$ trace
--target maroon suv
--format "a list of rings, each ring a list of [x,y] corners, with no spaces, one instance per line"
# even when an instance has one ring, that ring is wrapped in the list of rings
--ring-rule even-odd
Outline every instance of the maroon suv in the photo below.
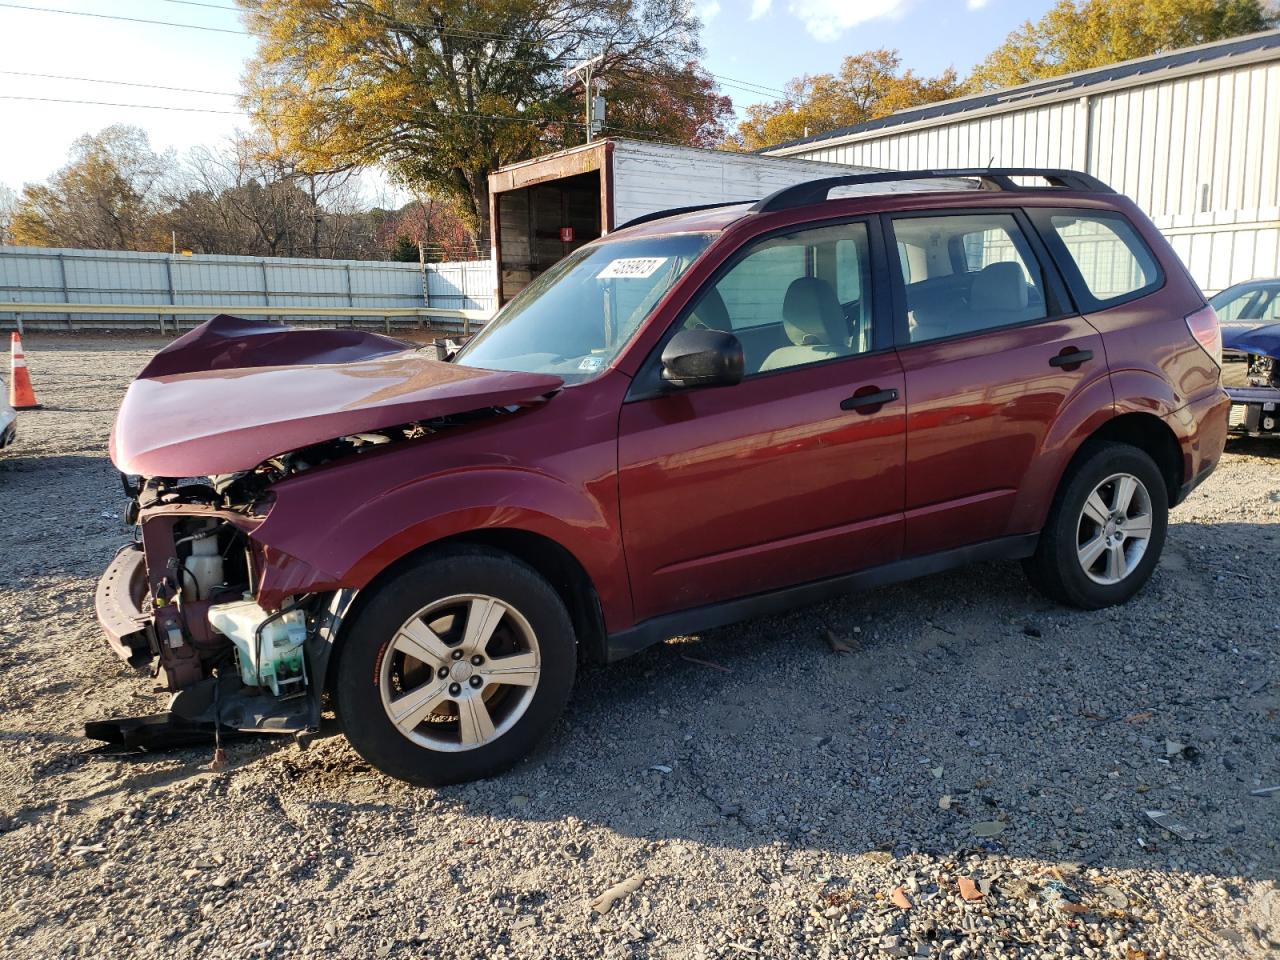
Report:
[[[518,760],[549,730],[569,698],[579,657],[613,661],[669,637],[975,561],[1020,558],[1033,584],[1056,601],[1088,609],[1124,602],[1149,579],[1164,544],[1168,511],[1211,473],[1224,447],[1229,402],[1220,385],[1218,320],[1168,245],[1136,206],[1089,176],[1068,171],[984,170],[848,175],[787,188],[759,202],[671,212],[639,220],[557,262],[451,358],[356,330],[296,330],[220,316],[159,352],[128,391],[111,442],[141,535],[116,558],[99,586],[98,613],[117,653],[139,665],[158,659],[174,724],[270,731],[314,730],[325,690],[352,745],[383,772],[432,785],[491,775]]]

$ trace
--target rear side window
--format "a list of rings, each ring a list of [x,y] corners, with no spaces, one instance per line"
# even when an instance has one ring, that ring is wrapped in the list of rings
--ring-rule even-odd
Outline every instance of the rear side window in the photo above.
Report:
[[[1141,296],[1158,288],[1163,282],[1163,276],[1154,255],[1133,226],[1122,215],[1090,211],[1054,210],[1040,216],[1064,247],[1076,276],[1070,268],[1065,271],[1072,291],[1085,309],[1099,309]]]
[[[906,216],[892,218],[898,262],[905,291],[908,339],[912,344],[1035,321],[1048,317],[1044,279],[1039,263],[1015,217],[1006,213],[968,213],[933,216]]]

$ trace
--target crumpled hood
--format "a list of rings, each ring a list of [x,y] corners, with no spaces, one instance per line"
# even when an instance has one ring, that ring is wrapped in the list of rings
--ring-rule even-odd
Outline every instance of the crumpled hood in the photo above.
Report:
[[[1280,360],[1280,322],[1266,325],[1222,324],[1221,329],[1224,349],[1267,356]]]
[[[158,353],[129,387],[111,435],[110,458],[121,472],[146,476],[181,477],[233,473],[254,468],[273,456],[342,436],[481,409],[533,401],[557,390],[563,382],[556,376],[469,368],[439,361],[401,341],[353,330],[295,330],[281,325],[219,316],[180,338]]]

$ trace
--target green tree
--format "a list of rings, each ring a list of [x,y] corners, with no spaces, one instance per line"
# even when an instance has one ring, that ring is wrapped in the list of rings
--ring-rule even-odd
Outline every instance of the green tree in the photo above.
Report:
[[[789,140],[822,133],[885,116],[897,111],[950,98],[960,92],[955,71],[951,68],[936,77],[923,77],[910,70],[903,70],[897,50],[880,49],[845,57],[838,72],[797,77],[786,83],[786,98],[778,102],[752,104],[746,108],[747,117],[727,144],[735,149],[756,150]]]
[[[454,201],[473,230],[483,234],[488,215],[487,175],[500,166],[583,140],[583,96],[566,84],[565,69],[601,54],[596,73],[611,88],[611,116],[633,118],[624,94],[630,89],[646,94],[642,78],[653,75],[683,76],[701,53],[698,24],[685,0],[239,0],[249,27],[262,38],[246,77],[247,100],[258,122],[279,137],[282,147],[313,172],[382,164],[408,187]],[[645,135],[665,139],[687,135],[691,112],[710,111],[712,124],[724,114],[721,102],[684,83],[670,85],[672,109],[643,115]]]
[[[171,156],[159,156],[152,150],[144,130],[116,124],[94,134],[81,135],[72,146],[70,162],[43,184],[25,185],[13,214],[10,229],[14,243],[37,246],[59,246],[130,250],[153,250],[164,246],[159,218],[163,203],[165,179],[174,162]]]
[[[974,69],[967,86],[974,92],[992,90],[1268,29],[1278,23],[1276,10],[1260,0],[1061,0],[1038,21],[1026,21]]]

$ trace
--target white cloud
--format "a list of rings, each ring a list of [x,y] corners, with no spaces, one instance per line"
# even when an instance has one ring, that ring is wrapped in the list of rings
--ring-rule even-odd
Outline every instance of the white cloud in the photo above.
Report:
[[[909,0],[809,0],[791,0],[788,9],[795,16],[800,19],[812,37],[820,41],[828,42],[836,40],[846,31],[862,23],[877,19],[894,17],[903,13]]]
[[[697,12],[700,19],[704,24],[708,23],[720,13],[722,8],[719,0],[709,0],[697,8]]]
[[[772,0],[752,0],[751,8],[749,16],[749,20],[758,20],[768,13],[772,5]]]
[[[989,4],[989,0],[967,0],[967,8],[972,11],[980,10]]]

